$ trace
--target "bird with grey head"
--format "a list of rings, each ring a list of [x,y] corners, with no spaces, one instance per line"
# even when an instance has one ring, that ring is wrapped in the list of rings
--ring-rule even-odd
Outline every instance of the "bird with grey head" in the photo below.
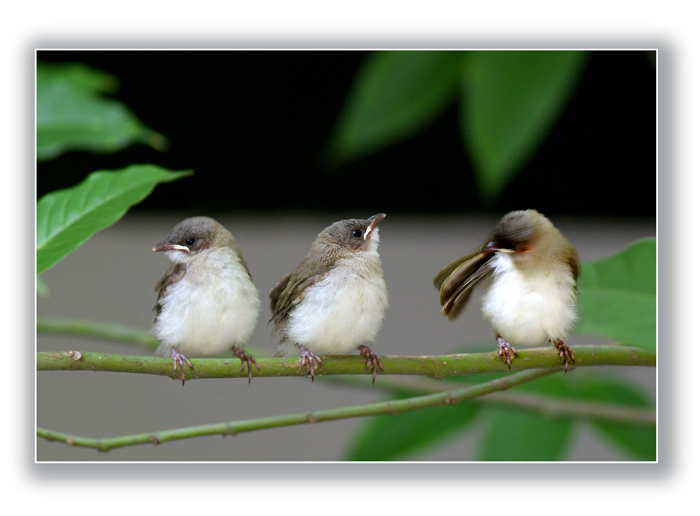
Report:
[[[514,345],[533,346],[549,341],[556,347],[563,362],[565,373],[574,361],[574,354],[564,341],[576,320],[577,281],[580,271],[580,264],[576,250],[553,225],[549,219],[535,210],[531,209],[507,213],[496,226],[491,237],[477,251],[458,258],[447,265],[434,277],[434,284],[440,291],[441,312],[451,320],[460,314],[476,285],[483,284],[482,301],[482,313],[495,330],[498,347],[498,358],[503,357],[510,370],[512,358],[517,356]]]
[[[377,369],[383,370],[382,362],[365,343],[373,340],[379,331],[388,303],[388,296],[378,251],[379,235],[377,225],[387,216],[381,213],[365,219],[352,219],[336,222],[319,233],[308,253],[294,270],[282,278],[270,291],[269,295],[274,333],[282,337],[276,356],[288,356],[301,355],[301,366],[307,364],[313,382],[316,364],[322,365],[320,355],[334,355],[347,354],[357,349],[366,358],[366,368],[372,367],[372,385],[376,379]]]
[[[253,357],[240,348],[251,338],[259,313],[260,301],[247,265],[232,234],[214,219],[207,217],[194,217],[183,220],[175,226],[168,237],[153,247],[153,252],[163,252],[173,264],[155,286],[157,293],[156,316],[150,333],[160,342],[156,355],[172,357],[175,374],[179,365],[183,386],[186,381],[183,362],[194,368],[187,357],[197,357],[220,354],[230,349],[241,361],[241,372],[247,363],[249,383],[252,376],[251,364],[259,368]]]

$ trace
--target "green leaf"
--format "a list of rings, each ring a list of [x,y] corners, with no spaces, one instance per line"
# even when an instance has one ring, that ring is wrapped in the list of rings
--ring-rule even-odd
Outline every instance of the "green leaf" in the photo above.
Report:
[[[656,460],[656,425],[642,425],[593,419],[590,424],[604,437],[636,459],[651,461]],[[641,408],[649,408],[653,407],[641,390],[630,383],[599,377],[590,377],[578,392],[578,396],[589,401],[597,401]]]
[[[168,182],[191,174],[191,171],[171,172],[153,165],[134,165],[120,171],[103,171],[93,172],[81,183],[74,187],[49,193],[40,199],[37,204],[37,274],[45,271],[88,240],[94,233],[111,225],[122,217],[128,208],[144,199],[158,183]]]
[[[484,431],[479,458],[486,461],[550,461],[561,460],[564,456],[571,439],[572,422],[570,418],[550,419],[535,413],[516,410],[510,410],[495,408],[491,410],[495,417]]]
[[[485,406],[482,410],[486,413],[495,413],[495,418],[485,432],[482,442],[481,459],[486,460],[562,460],[569,440],[570,431],[581,421],[571,417],[551,418],[533,412],[527,417],[519,410]],[[525,393],[542,396],[546,399],[609,404],[638,408],[649,408],[653,407],[639,388],[628,381],[608,378],[598,373],[577,370],[569,375],[554,375],[538,379],[513,388],[510,392]],[[615,422],[588,416],[587,421],[605,438],[635,458],[653,461],[656,453],[656,426],[650,425]],[[517,444],[518,449],[509,449],[506,443]]]
[[[38,86],[44,86],[58,82],[64,82],[69,83],[72,87],[86,91],[90,91],[106,93],[115,93],[118,89],[118,80],[113,76],[107,73],[89,67],[81,63],[52,64],[37,62],[37,80]]]
[[[480,193],[485,200],[493,201],[530,156],[534,154],[563,109],[576,86],[585,62],[586,53],[574,51],[481,51],[473,53],[468,66],[464,66],[462,90],[463,100],[462,130],[466,146],[472,156],[476,169],[476,178]]]
[[[657,459],[656,448],[656,441],[657,439],[655,426],[648,426],[634,425],[630,423],[615,423],[603,421],[594,421],[592,423],[595,429],[603,436],[607,438],[631,455],[632,458],[647,461],[654,461]]]
[[[454,98],[463,53],[450,51],[384,51],[370,54],[360,71],[340,117],[338,126],[331,143],[331,150],[339,160],[354,159],[380,149],[417,132],[437,117]]]
[[[50,293],[50,289],[39,275],[37,275],[36,278],[36,290],[38,295],[42,297],[47,297]]]
[[[647,460],[655,454],[655,426],[642,423],[636,424],[619,423],[592,416],[557,415],[555,407],[567,401],[612,404],[633,408],[649,408],[653,406],[636,386],[627,381],[608,378],[595,371],[575,370],[566,375],[560,374],[548,376],[518,386],[508,391],[540,398],[545,404],[545,413],[514,406],[493,405],[486,397],[456,405],[417,410],[391,416],[381,416],[369,419],[358,429],[346,457],[347,460],[401,460],[420,450],[443,443],[455,434],[463,434],[473,429],[477,414],[481,413],[491,418],[482,438],[480,456],[484,460],[562,460],[569,446],[574,428],[584,422],[590,424],[616,446],[636,457]],[[452,378],[444,382],[453,385],[474,385],[502,377],[509,373],[494,373]],[[403,398],[424,394],[420,391],[396,390],[394,396]]]
[[[404,412],[396,415],[376,416],[368,419],[354,436],[345,460],[362,461],[377,461],[402,459],[415,452],[435,444],[458,431],[463,430],[471,424],[478,412],[479,406],[471,401],[457,404]]]
[[[113,152],[136,142],[144,143],[160,150],[165,148],[167,141],[163,136],[142,124],[131,111],[118,101],[102,97],[99,93],[115,91],[116,79],[108,74],[89,68],[82,64],[52,65],[38,63],[36,94],[37,159],[48,160],[70,150],[83,150],[95,152]]]
[[[578,283],[580,320],[576,328],[576,332],[599,335],[631,345],[652,349],[656,349],[656,241],[653,237],[637,241],[621,252],[609,258],[595,262],[584,263]]]
[[[563,459],[570,441],[574,422],[573,418],[549,418],[537,413],[513,408],[503,408],[496,406],[484,406],[484,412],[492,417],[489,424],[483,431],[479,453],[479,460],[494,461],[551,461]],[[526,392],[540,395],[566,398],[571,392],[571,377],[565,379],[562,375],[553,375],[528,382],[510,390],[516,392]]]
[[[559,398],[596,403],[615,404],[625,407],[642,408],[653,408],[653,403],[649,402],[643,391],[631,382],[608,378],[601,374],[588,371],[578,371],[569,377],[558,375],[542,378],[514,388],[513,391],[528,392]],[[603,419],[589,418],[589,423],[605,438],[636,459],[655,460],[656,454],[656,425],[650,425],[615,422]]]

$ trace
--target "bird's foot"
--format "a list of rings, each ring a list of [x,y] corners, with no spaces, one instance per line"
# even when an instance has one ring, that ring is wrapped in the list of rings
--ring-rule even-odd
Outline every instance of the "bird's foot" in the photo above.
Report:
[[[559,350],[559,359],[564,358],[565,375],[567,371],[569,364],[569,358],[572,364],[575,362],[573,353],[568,346],[567,347],[561,339],[554,340],[556,341],[551,341],[555,347]]]
[[[383,371],[383,365],[381,361],[377,355],[368,347],[364,345],[360,345],[358,349],[360,350],[360,354],[366,358],[366,369],[372,366],[372,385],[373,387],[377,374],[377,367]]]
[[[181,371],[180,378],[183,386],[185,385],[184,370],[184,366],[183,361],[186,362],[189,367],[194,370],[194,368],[190,362],[185,355],[181,354],[177,349],[171,347],[171,357],[173,360],[173,371],[175,375],[177,373],[178,363]]]
[[[509,370],[511,369],[511,360],[518,355],[513,346],[506,341],[501,337],[497,335],[497,342],[499,347],[498,352],[498,358],[504,357]]]
[[[245,363],[248,367],[248,383],[251,384],[252,374],[252,369],[251,362],[260,372],[260,367],[256,362],[253,356],[243,351],[243,349],[236,346],[231,346],[231,350],[236,358],[237,356],[241,362],[241,373],[243,373],[245,369]]]
[[[314,380],[315,362],[317,362],[319,367],[322,363],[320,357],[315,354],[302,345],[297,345],[300,352],[301,358],[301,365],[300,369],[306,364],[308,364],[310,376],[311,376],[312,384]]]

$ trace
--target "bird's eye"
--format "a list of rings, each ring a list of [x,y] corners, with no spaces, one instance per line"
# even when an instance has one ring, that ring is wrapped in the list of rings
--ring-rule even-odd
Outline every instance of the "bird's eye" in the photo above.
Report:
[[[194,238],[189,238],[185,240],[186,245],[190,246],[194,244],[195,240]]]
[[[352,232],[352,236],[355,238],[360,238],[362,235],[362,231],[358,229],[356,229]]]

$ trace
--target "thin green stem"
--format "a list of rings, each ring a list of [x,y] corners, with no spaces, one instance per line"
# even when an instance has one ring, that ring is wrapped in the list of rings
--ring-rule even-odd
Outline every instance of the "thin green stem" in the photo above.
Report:
[[[581,401],[570,398],[562,399],[547,395],[509,391],[489,394],[478,399],[479,403],[490,405],[499,405],[536,412],[548,417],[570,417],[613,421],[619,423],[650,425],[656,425],[656,410],[602,402]],[[412,393],[416,395],[441,392],[445,392],[445,383],[432,379],[413,376],[397,376],[390,378],[383,378],[381,383],[374,386],[389,392],[399,391]],[[326,384],[340,384],[371,389],[370,384],[362,380],[349,377],[326,378]]]
[[[137,345],[145,349],[155,350],[159,342],[145,330],[128,326],[104,322],[78,319],[70,319],[59,317],[38,317],[37,322],[37,333],[44,333],[85,337]]]
[[[608,403],[580,401],[569,399],[559,399],[549,396],[542,396],[530,394],[509,392],[507,393],[494,393],[479,400],[485,403],[502,405],[526,410],[539,413],[549,417],[571,417],[612,421],[619,423],[645,425],[656,425],[656,411],[652,409],[644,409]]]
[[[71,445],[92,448],[105,452],[120,447],[149,443],[158,444],[175,440],[214,435],[233,435],[256,430],[376,415],[397,414],[412,410],[457,403],[498,391],[502,391],[529,381],[558,372],[560,368],[547,368],[524,371],[477,385],[438,393],[398,400],[385,401],[376,403],[294,414],[206,425],[116,437],[97,439],[70,435],[43,428],[37,428],[37,435],[51,441],[60,441]]]

